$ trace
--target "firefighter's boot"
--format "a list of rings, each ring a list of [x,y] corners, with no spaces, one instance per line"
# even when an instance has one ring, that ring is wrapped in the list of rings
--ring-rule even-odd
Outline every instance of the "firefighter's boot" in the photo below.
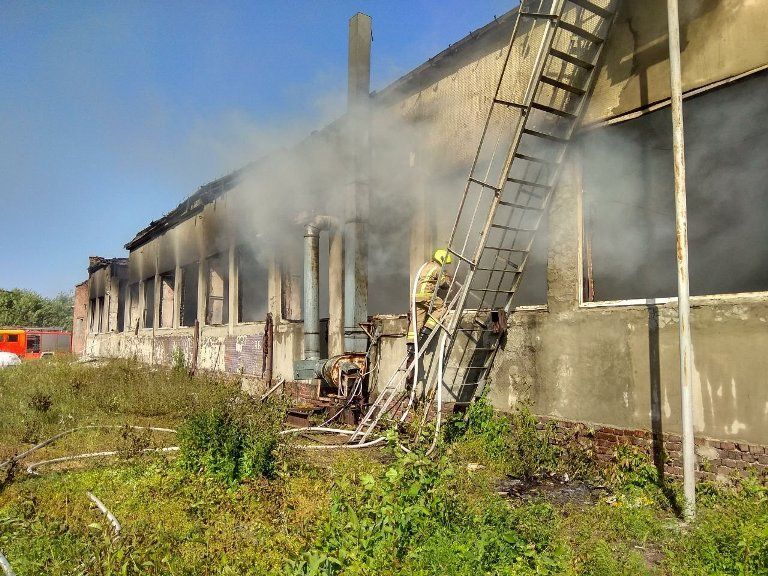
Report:
[[[413,386],[414,372],[413,368],[411,365],[415,357],[415,345],[411,342],[406,343],[407,350],[407,354],[406,367],[408,370],[405,381],[406,381],[406,387],[409,391]]]

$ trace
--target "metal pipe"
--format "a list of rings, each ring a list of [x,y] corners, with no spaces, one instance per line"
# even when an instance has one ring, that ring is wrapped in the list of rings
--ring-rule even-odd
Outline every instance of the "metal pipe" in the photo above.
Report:
[[[684,487],[684,516],[690,520],[695,516],[695,461],[693,415],[691,402],[693,364],[690,322],[687,221],[685,178],[684,136],[682,101],[681,61],[680,48],[678,4],[677,0],[668,0],[669,49],[674,166],[678,295],[681,407],[682,443]]]
[[[319,241],[321,230],[329,231],[329,314],[329,351],[342,345],[340,341],[343,337],[343,296],[342,292],[343,280],[343,239],[337,220],[330,216],[319,215],[305,226],[304,275],[304,319],[305,359],[320,359],[319,308],[319,277],[320,273],[319,256]],[[331,335],[335,336],[331,347]]]
[[[304,238],[304,359],[320,359],[319,308],[319,229],[314,223],[306,224]]]

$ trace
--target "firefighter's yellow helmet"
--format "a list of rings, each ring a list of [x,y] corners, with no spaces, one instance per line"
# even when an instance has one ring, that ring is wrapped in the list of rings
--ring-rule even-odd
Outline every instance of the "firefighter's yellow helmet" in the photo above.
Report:
[[[441,264],[452,264],[452,257],[448,250],[444,249],[436,249],[433,256],[434,260]]]

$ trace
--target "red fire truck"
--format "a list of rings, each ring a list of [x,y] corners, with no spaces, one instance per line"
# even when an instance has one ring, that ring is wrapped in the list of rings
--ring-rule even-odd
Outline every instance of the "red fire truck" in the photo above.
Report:
[[[37,358],[48,355],[71,352],[72,333],[67,331],[48,329],[26,328],[0,328],[0,351],[11,352],[23,359]]]

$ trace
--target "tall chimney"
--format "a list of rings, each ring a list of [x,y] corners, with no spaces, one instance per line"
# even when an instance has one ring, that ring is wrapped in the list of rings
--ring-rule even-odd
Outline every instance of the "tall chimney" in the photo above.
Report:
[[[370,198],[370,58],[372,34],[371,17],[358,12],[350,19],[349,28],[347,142],[350,160],[347,200],[347,210],[344,227],[345,293],[344,297],[345,315],[345,347],[347,352],[365,352],[367,348],[367,335],[358,325],[368,320],[368,245],[367,228]]]

